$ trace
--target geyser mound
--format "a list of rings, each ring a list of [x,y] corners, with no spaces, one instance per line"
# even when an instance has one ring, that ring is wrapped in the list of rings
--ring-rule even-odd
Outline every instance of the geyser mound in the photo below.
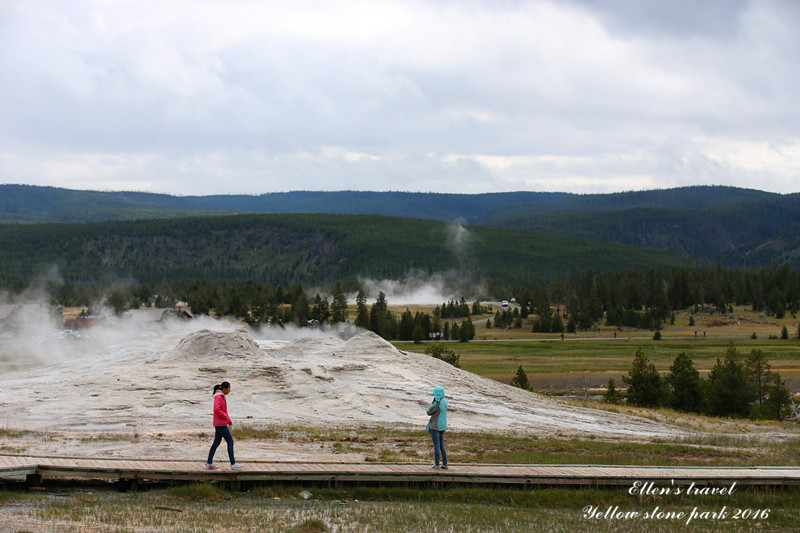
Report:
[[[188,359],[237,359],[256,360],[265,358],[267,355],[245,329],[239,329],[231,332],[217,331],[204,329],[187,334],[170,354],[171,358]]]
[[[345,340],[335,337],[288,340],[255,340],[246,329],[216,331],[202,328],[179,339],[170,334],[104,345],[90,345],[67,364],[53,364],[7,374],[6,394],[0,403],[22,425],[125,424],[142,432],[147,429],[194,430],[210,425],[213,385],[229,380],[234,391],[229,401],[229,412],[236,424],[271,425],[302,424],[312,426],[373,424],[425,428],[432,387],[444,386],[450,403],[448,424],[453,430],[563,432],[601,435],[676,436],[683,431],[645,419],[568,405],[464,371],[427,355],[402,351],[373,333],[364,333]]]

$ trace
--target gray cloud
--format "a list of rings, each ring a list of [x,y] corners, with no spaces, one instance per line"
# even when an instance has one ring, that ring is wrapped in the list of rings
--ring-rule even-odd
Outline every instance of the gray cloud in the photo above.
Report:
[[[96,189],[132,189],[184,194],[251,193],[300,189],[340,189],[475,192],[519,189],[597,192],[710,183],[796,193],[800,166],[800,119],[796,96],[800,83],[799,7],[793,2],[744,0],[695,2],[571,1],[451,2],[385,0],[374,2],[189,2],[60,2],[53,0],[17,0],[0,6],[0,181]]]
[[[676,39],[694,38],[727,40],[734,38],[741,28],[741,20],[749,5],[748,0],[706,0],[699,2],[688,0],[674,0],[667,2],[645,2],[634,0],[567,0],[588,9],[598,16],[609,30],[631,35],[650,36],[656,35],[661,38]]]

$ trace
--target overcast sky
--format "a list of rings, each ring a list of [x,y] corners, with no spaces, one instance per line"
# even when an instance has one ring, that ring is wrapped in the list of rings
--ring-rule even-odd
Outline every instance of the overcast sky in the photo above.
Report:
[[[371,0],[317,1],[203,0],[0,0],[0,182],[102,190],[131,190],[180,194],[259,193],[296,190],[388,190],[474,193],[517,190],[592,193],[711,184],[736,186],[785,193],[800,192],[800,2],[793,0],[601,0],[523,1]]]

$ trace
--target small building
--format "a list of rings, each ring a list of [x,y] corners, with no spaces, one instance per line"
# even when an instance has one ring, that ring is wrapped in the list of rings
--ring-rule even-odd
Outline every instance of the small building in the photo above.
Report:
[[[70,330],[78,330],[87,329],[102,324],[105,320],[104,318],[92,315],[83,315],[72,319],[64,319],[64,328]]]
[[[188,309],[182,308],[148,308],[144,309],[131,309],[123,314],[123,319],[128,319],[132,322],[141,324],[163,322],[167,320],[177,319],[182,320],[188,320],[193,318],[192,314]]]
[[[121,317],[123,321],[139,324],[150,323],[154,323],[160,321],[164,312],[164,309],[156,308],[147,308],[143,309],[131,309],[123,313]]]
[[[181,307],[174,308],[164,309],[158,321],[163,321],[172,319],[189,320],[194,318],[193,315],[189,309]]]

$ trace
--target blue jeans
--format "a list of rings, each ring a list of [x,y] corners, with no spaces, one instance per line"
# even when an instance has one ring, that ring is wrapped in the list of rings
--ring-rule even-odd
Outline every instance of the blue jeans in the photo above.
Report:
[[[231,464],[235,464],[234,453],[234,442],[228,426],[215,426],[215,438],[213,443],[209,452],[207,463],[209,464],[213,463],[213,459],[216,451],[220,444],[222,439],[226,440],[228,454]]]
[[[440,456],[441,454],[442,464],[446,466],[448,463],[447,455],[444,444],[444,437],[445,431],[441,431],[432,429],[430,431],[432,437],[434,449],[435,466],[439,466],[440,462]]]

